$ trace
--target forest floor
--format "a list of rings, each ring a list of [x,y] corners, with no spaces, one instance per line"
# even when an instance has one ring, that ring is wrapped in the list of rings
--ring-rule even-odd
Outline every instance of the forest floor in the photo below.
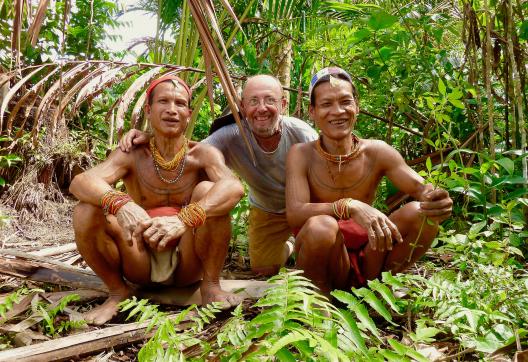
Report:
[[[68,198],[63,204],[49,202],[46,206],[46,218],[39,220],[27,213],[22,214],[0,202],[0,253],[12,251],[38,255],[59,246],[73,245],[74,239],[72,224],[72,211],[76,202]],[[11,320],[5,320],[0,316],[0,361],[2,361],[1,352],[28,344],[34,344],[51,338],[46,336],[45,323],[30,324],[27,328],[30,338],[7,338],[1,336],[8,321],[10,326],[18,325],[38,315],[33,302]],[[79,290],[58,285],[54,283],[37,282],[32,280],[0,273],[0,312],[2,312],[1,306],[9,296],[22,288],[29,290],[40,289],[40,301],[44,301],[52,295],[67,291],[74,293]],[[136,361],[138,353],[144,342],[139,341],[114,348],[106,348],[101,352],[101,348],[95,353],[83,353],[83,357],[70,358],[66,360],[87,361]],[[230,251],[222,276],[225,279],[259,279],[250,273],[248,257],[239,255],[236,249]],[[429,357],[435,356],[435,359],[447,361],[446,356],[457,355],[460,347],[456,341],[445,341],[421,346],[421,353],[432,353]],[[130,323],[125,313],[121,313],[108,323],[100,327],[87,326],[54,335],[53,339],[99,330],[103,332],[109,328]],[[87,270],[87,266],[75,249],[71,249],[57,255],[38,257],[45,261],[52,261],[70,265],[76,268]],[[99,293],[91,297],[85,295],[81,301],[67,305],[72,311],[70,317],[89,310],[104,300],[104,294]],[[223,313],[207,329],[217,330],[230,315]],[[447,255],[439,255],[434,250],[428,253],[428,259],[443,264]],[[181,307],[163,305],[162,311],[174,312],[181,311]],[[421,274],[422,264],[418,264],[407,272],[417,275]],[[455,360],[475,360],[471,353],[464,355],[460,354]],[[502,355],[492,359],[496,361],[512,361],[507,356]],[[250,303],[247,303],[246,309],[250,309]]]

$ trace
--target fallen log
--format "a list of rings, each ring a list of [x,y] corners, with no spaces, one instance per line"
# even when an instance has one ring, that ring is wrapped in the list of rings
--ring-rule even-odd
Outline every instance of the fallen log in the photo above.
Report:
[[[0,273],[30,280],[55,284],[80,289],[90,289],[107,292],[106,286],[92,271],[82,269],[52,260],[13,250],[1,250],[0,255]],[[149,299],[152,303],[167,304],[179,306],[185,306],[193,304],[201,305],[201,296],[199,290],[199,283],[186,287],[159,286],[155,288],[140,288],[137,292],[137,297]],[[263,293],[269,286],[265,281],[247,280],[220,280],[221,287],[226,291],[239,293],[246,298],[256,299],[261,297]],[[76,293],[74,291],[64,293]]]
[[[35,281],[52,283],[73,288],[93,289],[107,292],[106,287],[99,277],[98,277],[91,271],[78,268],[63,263],[26,253],[8,249],[0,250],[0,273],[16,277]]]
[[[14,361],[21,362],[60,361],[78,357],[83,355],[97,353],[97,352],[149,339],[155,332],[155,327],[147,333],[146,331],[149,321],[145,322],[125,324],[56,339],[33,345],[16,348],[0,352],[0,362],[8,362]],[[187,326],[189,322],[182,322],[177,327],[178,330],[182,330]],[[187,319],[193,314],[189,314],[186,319]]]
[[[67,243],[69,244],[64,244],[59,246],[47,248],[35,251],[31,251],[30,254],[41,257],[44,256],[51,256],[65,253],[77,250],[77,247],[75,243]]]

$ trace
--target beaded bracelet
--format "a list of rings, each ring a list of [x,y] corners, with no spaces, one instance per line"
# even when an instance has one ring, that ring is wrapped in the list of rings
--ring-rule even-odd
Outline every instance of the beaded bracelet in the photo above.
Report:
[[[177,216],[183,223],[191,228],[196,228],[204,224],[206,219],[206,215],[205,211],[201,206],[196,203],[191,203],[181,209]]]
[[[114,215],[117,213],[119,209],[127,203],[132,201],[132,198],[128,194],[111,189],[105,192],[102,196],[100,202],[102,208],[105,215],[111,214]]]
[[[332,209],[337,219],[343,220],[350,219],[351,215],[350,214],[350,205],[353,200],[352,198],[344,198],[336,201],[332,203]]]

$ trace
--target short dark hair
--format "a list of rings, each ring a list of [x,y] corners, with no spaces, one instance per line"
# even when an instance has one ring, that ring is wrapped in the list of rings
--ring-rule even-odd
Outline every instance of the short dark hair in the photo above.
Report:
[[[338,73],[339,74],[328,74],[320,78],[315,85],[311,91],[310,96],[310,105],[313,106],[315,105],[315,90],[318,86],[322,84],[330,81],[330,77],[332,77],[340,79],[345,81],[351,84],[353,96],[356,103],[359,101],[359,95],[355,86],[346,75]]]

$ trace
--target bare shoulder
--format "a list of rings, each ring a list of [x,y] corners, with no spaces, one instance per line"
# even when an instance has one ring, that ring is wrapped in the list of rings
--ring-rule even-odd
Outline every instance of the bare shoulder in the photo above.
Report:
[[[225,161],[222,153],[215,147],[211,145],[202,142],[190,141],[189,144],[189,157],[198,161],[202,165],[208,165],[220,163],[225,164]]]
[[[314,145],[315,141],[304,143],[299,143],[292,145],[288,153],[287,160],[287,168],[294,169],[302,169],[306,168],[306,166],[310,157],[307,156],[312,152]]]
[[[315,141],[310,141],[312,142],[301,143],[297,143],[291,146],[290,151],[289,149],[289,154],[301,154],[310,150],[314,147]]]
[[[361,139],[361,145],[365,153],[369,156],[375,158],[380,161],[388,161],[393,162],[394,158],[401,159],[402,157],[398,151],[393,147],[388,144],[384,141],[375,139]]]

